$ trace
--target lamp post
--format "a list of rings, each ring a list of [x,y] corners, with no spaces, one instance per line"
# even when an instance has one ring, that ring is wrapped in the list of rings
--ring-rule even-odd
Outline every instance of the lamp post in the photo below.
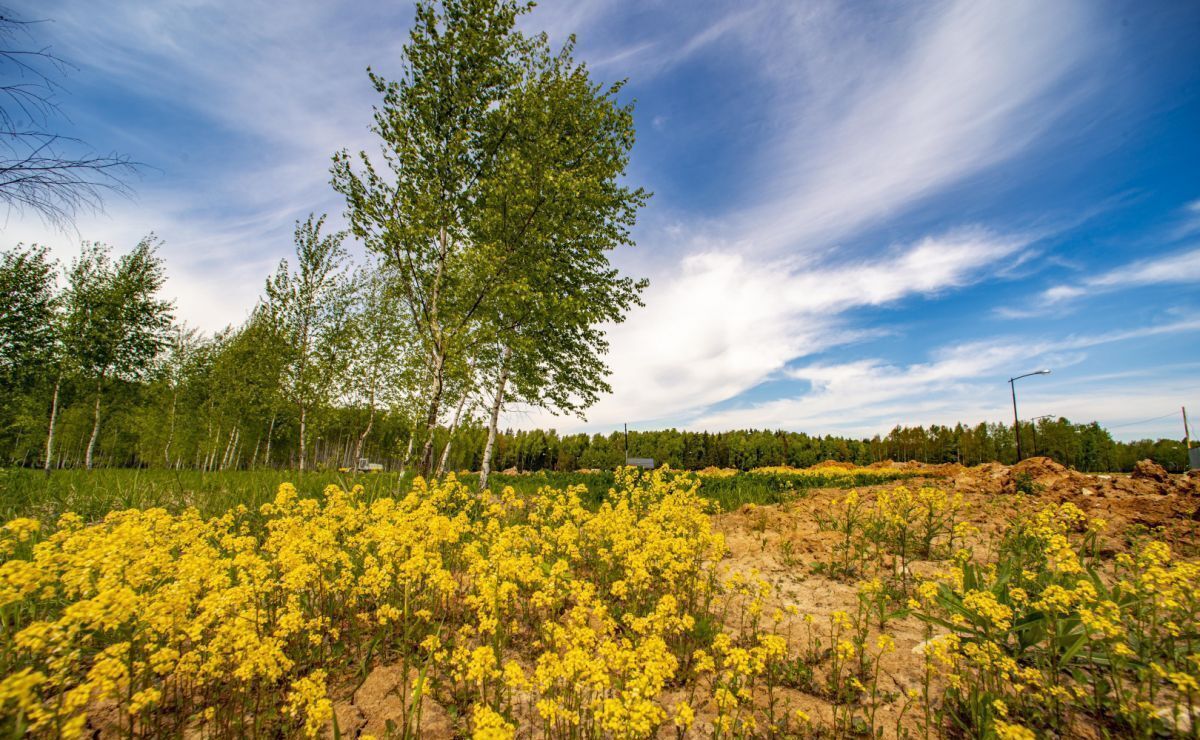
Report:
[[[1009,379],[1010,387],[1012,393],[1012,397],[1014,416],[1014,431],[1016,443],[1017,457],[1017,462],[1021,461],[1022,457],[1020,433],[1019,430],[1019,421],[1015,391],[1015,381],[1029,376],[1050,374],[1051,370],[1046,369],[1036,371],[1017,376]]]
[[[1031,419],[1031,430],[1033,434],[1033,455],[1037,456],[1038,451],[1036,437],[1036,424],[1040,421],[1047,419],[1054,418],[1054,414],[1047,414]]]

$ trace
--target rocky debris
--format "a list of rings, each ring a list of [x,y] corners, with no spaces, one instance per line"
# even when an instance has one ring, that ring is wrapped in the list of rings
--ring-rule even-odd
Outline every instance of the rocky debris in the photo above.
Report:
[[[1136,463],[1130,477],[1136,479],[1150,480],[1162,483],[1169,481],[1170,477],[1167,471],[1161,466],[1148,459],[1144,459]]]
[[[413,685],[418,675],[414,668],[397,665],[375,667],[354,693],[351,702],[344,702],[334,705],[339,734],[343,738],[356,738],[362,735],[372,735],[378,738],[389,737],[404,731],[406,722],[414,718],[419,726],[411,729],[405,735],[432,738],[449,738],[455,735],[452,719],[443,707],[428,693],[421,698],[418,716],[411,716],[414,697]],[[325,735],[330,738],[334,737],[331,723]]]
[[[1129,495],[1140,496],[1174,494],[1200,494],[1200,476],[1172,476],[1160,466],[1150,461],[1141,461],[1132,475],[1092,475],[1081,473],[1046,457],[1032,457],[1011,466],[994,463],[987,463],[970,468],[954,465],[928,466],[932,473],[944,475],[952,481],[955,489],[967,493],[1000,494],[1026,493],[1031,495],[1104,497],[1114,495]]]
[[[334,705],[334,719],[336,723],[337,732],[335,734],[333,724],[328,727],[325,734],[325,738],[357,738],[368,721],[362,711],[351,702],[341,702]]]

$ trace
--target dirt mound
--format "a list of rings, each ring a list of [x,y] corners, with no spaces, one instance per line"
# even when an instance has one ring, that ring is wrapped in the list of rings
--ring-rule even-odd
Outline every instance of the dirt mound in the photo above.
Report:
[[[958,463],[942,463],[940,464],[929,464],[923,466],[923,472],[929,475],[953,478],[957,476],[968,468]]]
[[[963,469],[952,479],[955,490],[968,493],[1012,494],[1016,489],[1009,468],[998,463],[986,463],[981,465]]]
[[[1016,474],[1024,473],[1036,478],[1047,476],[1060,476],[1072,472],[1068,468],[1048,457],[1035,456],[1025,459],[1010,467],[1011,471]]]
[[[1164,483],[1170,480],[1169,474],[1163,467],[1148,459],[1144,459],[1136,463],[1130,477],[1134,479],[1149,480]]]
[[[852,463],[833,460],[824,460],[810,467],[810,469],[820,469],[835,468],[849,470],[853,470],[856,466]]]
[[[998,463],[987,463],[969,468],[950,464],[943,466],[944,474],[952,480],[956,490],[969,493],[1006,494],[1025,493],[1029,494],[1082,493],[1090,496],[1098,486],[1093,477],[1078,472],[1046,457],[1032,457],[1008,467]]]
[[[873,469],[888,469],[897,467],[897,463],[889,458],[885,460],[871,463],[866,468]]]

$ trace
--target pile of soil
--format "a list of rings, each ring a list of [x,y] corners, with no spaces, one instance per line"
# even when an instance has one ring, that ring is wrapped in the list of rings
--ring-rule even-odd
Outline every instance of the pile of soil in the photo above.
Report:
[[[932,466],[951,479],[956,490],[966,493],[997,494],[1013,494],[1019,492],[1045,496],[1094,496],[1105,497],[1117,495],[1200,495],[1200,475],[1172,475],[1160,466],[1148,460],[1140,461],[1131,475],[1094,475],[1081,473],[1046,457],[1032,457],[1012,466],[990,463],[968,468],[960,466]]]
[[[1136,479],[1154,481],[1160,483],[1165,483],[1169,481],[1170,477],[1166,469],[1150,460],[1144,459],[1136,463],[1130,477]]]
[[[838,469],[852,470],[857,467],[852,463],[832,460],[825,460],[814,465],[809,469],[840,468]]]

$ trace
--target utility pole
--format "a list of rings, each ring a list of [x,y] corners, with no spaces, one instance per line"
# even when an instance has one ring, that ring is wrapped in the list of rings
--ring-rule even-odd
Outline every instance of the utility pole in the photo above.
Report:
[[[1014,417],[1014,431],[1016,446],[1017,462],[1020,462],[1022,458],[1021,441],[1019,422],[1015,392],[1015,381],[1026,377],[1049,374],[1051,371],[1046,368],[1036,371],[1017,376],[1009,379],[1010,387],[1012,394],[1012,398]]]
[[[1022,458],[1020,430],[1019,427],[1019,419],[1016,400],[1014,379],[1009,379],[1012,396],[1012,401],[1014,417],[1014,431],[1016,447],[1016,461],[1020,462]]]
[[[1186,412],[1186,407],[1181,406],[1182,415],[1185,433],[1185,449],[1190,451],[1191,447],[1190,434]]]

